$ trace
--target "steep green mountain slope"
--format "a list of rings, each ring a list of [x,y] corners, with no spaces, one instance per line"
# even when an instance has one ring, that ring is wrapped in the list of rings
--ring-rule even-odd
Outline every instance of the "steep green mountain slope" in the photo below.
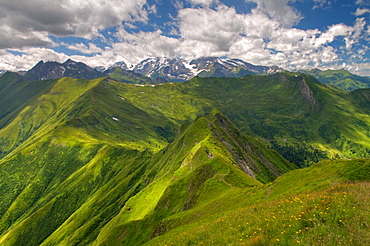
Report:
[[[196,211],[207,206],[215,200],[234,190],[239,190],[245,187],[257,187],[263,185],[254,179],[255,177],[263,183],[273,180],[281,174],[295,168],[283,159],[275,152],[267,149],[253,139],[240,133],[224,116],[214,110],[208,118],[202,117],[182,131],[176,140],[165,149],[157,155],[164,164],[157,180],[135,196],[130,199],[120,213],[105,226],[94,243],[94,245],[118,245],[122,243],[126,245],[138,245],[156,236],[162,235],[172,228],[167,227],[169,221],[177,220],[177,223],[181,223],[192,218],[183,218],[184,214],[192,214]],[[240,171],[244,170],[249,176]],[[155,156],[154,161],[158,162]]]
[[[88,90],[92,88],[104,78],[90,81],[88,80],[78,80],[67,78],[63,78],[56,81],[49,81],[49,83],[40,85],[43,94],[39,94],[35,91],[35,95],[30,102],[27,101],[22,105],[18,107],[22,109],[17,115],[13,121],[0,130],[0,137],[1,147],[0,151],[7,153],[11,151],[25,141],[32,143],[43,138],[45,134],[49,133],[53,129],[59,126],[64,121],[68,114],[68,111],[76,100]],[[4,94],[13,94],[8,91],[12,91],[10,87],[9,89],[4,91]],[[33,86],[38,85],[39,81],[29,83]],[[25,88],[24,91],[26,91],[30,88]]]
[[[52,81],[43,81],[31,82],[27,80],[23,77],[15,73],[7,72],[2,76],[0,78],[0,128],[4,127],[12,121],[18,115],[20,111],[30,103],[32,99],[46,92],[54,82]]]
[[[0,163],[2,177],[0,185],[2,194],[0,229],[3,235],[0,240],[1,245],[54,245],[58,243],[69,245],[88,244],[98,237],[98,241],[110,241],[115,232],[122,227],[141,219],[163,204],[173,201],[171,212],[160,214],[153,221],[152,231],[162,219],[176,213],[188,210],[197,205],[208,202],[229,189],[250,186],[261,185],[254,177],[265,183],[296,167],[282,158],[274,151],[269,150],[253,139],[242,134],[215,109],[208,118],[201,117],[195,123],[183,128],[173,143],[153,156],[146,152],[140,152],[102,142],[87,142],[83,138],[79,143],[74,136],[68,143],[66,137],[60,138],[60,129],[56,129],[46,135],[53,137],[46,140],[28,145],[25,149],[4,160]],[[134,243],[141,240],[148,241],[150,237],[146,233],[139,239],[134,234],[128,240]]]
[[[306,165],[308,160],[315,161],[326,156],[332,157],[338,155],[348,157],[355,157],[368,156],[369,150],[369,140],[368,132],[370,119],[366,108],[360,107],[353,100],[353,96],[320,83],[312,77],[295,73],[281,73],[268,76],[248,76],[241,78],[194,78],[188,82],[138,87],[123,85],[119,91],[120,95],[144,111],[154,114],[159,112],[176,123],[179,119],[184,120],[197,114],[201,115],[214,107],[218,108],[243,131],[271,145],[292,161],[301,165]]]
[[[343,69],[337,70],[328,70],[322,71],[318,69],[315,69],[307,71],[302,71],[302,72],[313,76],[321,82],[325,84],[328,84],[340,87],[346,90],[352,91],[357,89],[364,88],[369,88],[370,84],[370,78],[364,77],[359,76],[351,73]]]
[[[361,108],[368,114],[370,113],[370,89],[359,89],[354,91],[349,94],[351,99],[352,99],[354,104],[358,107]]]
[[[119,67],[114,67],[104,72],[106,75],[118,81],[126,83],[141,84],[152,84],[163,83],[168,82],[164,79],[159,78],[153,79],[154,78],[144,76],[134,72],[133,71],[125,70]]]
[[[110,79],[102,78],[94,80],[80,80],[69,78],[63,78],[58,80],[42,81],[40,88],[44,94],[35,92],[31,101],[25,101],[19,108],[19,112],[13,120],[0,130],[0,152],[9,153],[21,144],[33,143],[38,140],[47,140],[49,132],[54,129],[59,133],[52,138],[62,139],[66,137],[66,141],[91,142],[96,143],[105,142],[129,146],[134,149],[148,149],[155,151],[164,147],[171,138],[172,140],[175,133],[173,124],[163,117],[148,114],[117,95],[116,88],[110,85]],[[12,88],[4,89],[4,94],[15,95]],[[40,81],[28,82],[33,86],[37,86]],[[16,106],[18,101],[11,101]],[[30,89],[26,87],[24,91]]]

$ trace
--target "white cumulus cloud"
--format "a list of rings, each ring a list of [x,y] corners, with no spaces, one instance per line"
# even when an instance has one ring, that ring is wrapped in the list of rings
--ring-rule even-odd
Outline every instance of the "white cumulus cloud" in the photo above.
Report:
[[[90,38],[99,35],[99,31],[109,27],[117,25],[124,21],[138,20],[143,21],[147,21],[147,14],[143,7],[146,3],[146,0],[55,0],[51,1],[39,0],[26,1],[22,0],[0,0],[0,31],[2,34],[0,37],[0,48],[18,48],[28,46],[50,46],[54,44],[48,35],[63,36],[72,36]]]
[[[357,8],[355,13],[353,14],[356,16],[361,16],[367,13],[370,13],[370,9],[366,8]]]

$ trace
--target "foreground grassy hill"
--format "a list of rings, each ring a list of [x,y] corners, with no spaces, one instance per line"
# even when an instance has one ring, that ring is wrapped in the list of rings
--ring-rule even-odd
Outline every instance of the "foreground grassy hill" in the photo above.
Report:
[[[178,136],[172,144],[154,155],[104,143],[99,144],[82,142],[69,146],[52,138],[47,142],[32,144],[18,154],[3,160],[1,164],[2,179],[0,184],[2,193],[0,229],[3,233],[0,243],[4,245],[54,245],[58,243],[69,245],[81,244],[85,245],[95,240],[116,243],[115,233],[125,227],[132,229],[131,224],[144,218],[158,209],[164,212],[157,212],[150,228],[145,224],[139,238],[135,234],[128,238],[131,244],[150,240],[150,235],[160,224],[162,219],[174,214],[191,209],[196,206],[213,200],[230,189],[259,185],[270,181],[295,167],[273,151],[268,149],[253,139],[243,134],[217,110],[213,110],[209,118],[201,117],[189,126],[184,126]]]
[[[370,164],[369,160],[351,160],[323,161],[308,168],[292,171],[283,175],[273,182],[258,188],[246,188],[229,192],[209,205],[195,211],[190,211],[179,216],[168,218],[165,225],[171,229],[168,233],[154,238],[144,245],[368,245],[370,233],[368,229],[370,221],[368,202],[370,201],[369,190]]]

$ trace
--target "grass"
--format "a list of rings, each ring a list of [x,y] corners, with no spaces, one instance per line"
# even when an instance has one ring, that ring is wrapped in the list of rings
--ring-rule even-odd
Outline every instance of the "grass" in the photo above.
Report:
[[[317,69],[312,69],[314,70],[306,71],[302,71],[305,73],[309,74],[313,76],[321,82],[325,84],[328,84],[342,88],[349,91],[353,91],[357,89],[364,88],[369,88],[370,83],[370,79],[366,77],[363,77],[352,74],[349,72],[343,69],[337,70],[331,70],[321,71]]]
[[[351,161],[342,161],[342,163],[332,162],[325,162],[299,171],[304,173],[303,177],[310,177],[312,180],[297,177],[293,182],[291,178],[297,171],[293,171],[278,178],[274,183],[258,189],[234,191],[230,196],[225,196],[201,210],[194,211],[198,216],[190,222],[185,219],[185,223],[179,224],[167,233],[149,241],[144,245],[359,245],[368,245],[369,235],[368,229],[369,221],[369,209],[366,205],[369,201],[369,183],[361,181],[349,182],[343,176],[333,174],[340,171],[343,165],[351,166]],[[369,166],[369,161],[356,163],[364,168]],[[209,210],[216,206],[219,210],[211,216]],[[294,189],[287,189],[286,183],[294,183]],[[305,181],[298,184],[295,180]],[[236,204],[230,209],[230,203]],[[233,196],[233,201],[228,199]]]

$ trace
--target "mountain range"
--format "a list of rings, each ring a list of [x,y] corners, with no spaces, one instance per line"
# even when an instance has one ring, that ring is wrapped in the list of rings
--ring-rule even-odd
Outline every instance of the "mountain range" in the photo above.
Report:
[[[278,67],[256,66],[238,59],[223,59],[216,57],[206,57],[193,60],[189,62],[179,58],[149,58],[144,60],[133,66],[129,67],[122,60],[107,68],[100,66],[92,68],[81,62],[75,62],[70,59],[63,63],[53,62],[45,62],[41,61],[28,71],[24,71],[17,73],[30,80],[38,80],[55,79],[65,77],[69,77],[81,79],[92,79],[100,77],[109,76],[119,81],[127,83],[150,84],[154,84],[170,82],[184,82],[196,76],[201,77],[241,77],[250,74],[256,75],[269,74],[284,71]],[[322,71],[317,68],[312,70],[303,70],[299,71],[313,76],[321,82],[327,84],[333,85],[351,91],[361,88],[368,88],[370,84],[370,78],[358,76],[350,73],[344,70],[330,70]]]
[[[282,71],[271,73],[270,68],[250,65],[248,75],[238,76],[247,71],[231,73],[238,61],[206,58],[189,65],[203,71],[189,80],[177,83],[166,81],[165,75],[179,77],[181,64],[167,66],[165,60],[156,59],[148,60],[136,69],[127,69],[124,63],[99,71],[69,60],[63,64],[42,62],[22,75],[10,71],[0,77],[0,216],[0,245],[241,245],[369,245],[370,160],[370,89],[366,88],[350,91],[321,82],[314,77],[304,73]]]

